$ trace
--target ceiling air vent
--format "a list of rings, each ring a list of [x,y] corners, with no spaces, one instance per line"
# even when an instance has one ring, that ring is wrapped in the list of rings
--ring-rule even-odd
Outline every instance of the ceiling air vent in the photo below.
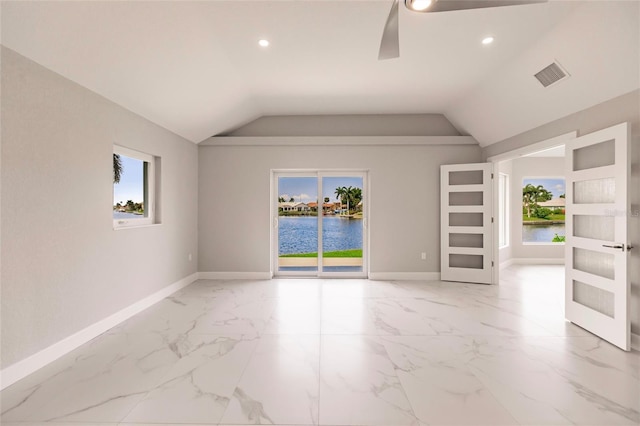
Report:
[[[547,87],[569,76],[569,74],[565,71],[562,68],[557,62],[554,62],[549,65],[534,75],[539,82],[545,87]]]

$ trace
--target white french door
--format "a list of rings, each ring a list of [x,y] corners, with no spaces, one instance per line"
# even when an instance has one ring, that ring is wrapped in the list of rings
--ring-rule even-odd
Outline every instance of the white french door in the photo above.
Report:
[[[273,173],[273,196],[274,200],[273,215],[273,269],[276,276],[289,276],[368,277],[367,178],[366,172],[354,171],[282,171]]]
[[[629,290],[630,286],[628,270],[630,251],[627,217],[630,207],[628,196],[628,185],[630,169],[629,150],[629,127],[626,123],[583,136],[566,143],[566,235],[565,314],[567,319],[604,339],[625,350],[630,350]]]
[[[441,166],[441,279],[445,281],[455,281],[492,284],[493,251],[492,242],[492,163],[487,163],[473,164],[445,165]]]

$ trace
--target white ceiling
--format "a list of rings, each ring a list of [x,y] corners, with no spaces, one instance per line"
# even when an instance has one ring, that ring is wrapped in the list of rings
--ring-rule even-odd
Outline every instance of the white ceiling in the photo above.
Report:
[[[348,1],[231,1],[117,2],[2,2],[2,44],[195,143],[266,115],[443,113],[462,131],[472,135],[483,145],[490,144],[640,87],[639,3],[635,1],[551,1],[546,4],[429,14],[414,14],[400,7],[400,59],[377,61],[379,43],[391,0]],[[570,72],[572,78],[544,90],[531,75],[556,59]],[[497,39],[492,46],[481,46],[480,40],[489,33]],[[267,50],[256,45],[259,38],[269,38],[271,45]]]

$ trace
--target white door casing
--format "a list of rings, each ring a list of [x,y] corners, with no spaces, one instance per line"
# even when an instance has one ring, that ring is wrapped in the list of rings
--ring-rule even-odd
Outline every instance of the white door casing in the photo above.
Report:
[[[629,304],[630,283],[628,270],[630,243],[628,231],[628,213],[630,209],[628,190],[630,170],[629,142],[630,128],[627,122],[571,140],[566,145],[566,228],[565,259],[566,263],[565,284],[565,316],[570,321],[625,350],[630,350],[630,327]]]
[[[455,281],[492,284],[493,253],[492,210],[493,191],[492,176],[493,164],[489,163],[446,165],[441,166],[441,279],[445,281]]]

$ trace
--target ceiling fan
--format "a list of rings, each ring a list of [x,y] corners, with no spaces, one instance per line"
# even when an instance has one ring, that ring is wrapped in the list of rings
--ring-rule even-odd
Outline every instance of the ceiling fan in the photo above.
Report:
[[[472,9],[540,3],[544,3],[549,0],[402,0],[408,10],[420,13],[430,13]],[[381,41],[378,60],[390,59],[399,57],[399,23],[398,19],[399,9],[399,0],[394,0],[385,26]]]

